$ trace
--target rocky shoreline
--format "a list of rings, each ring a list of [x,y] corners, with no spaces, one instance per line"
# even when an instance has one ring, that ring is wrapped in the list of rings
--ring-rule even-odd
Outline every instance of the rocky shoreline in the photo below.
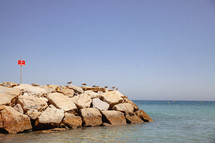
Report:
[[[150,122],[153,120],[142,110],[138,106],[117,90],[94,86],[93,87],[85,85],[81,87],[70,84],[66,86],[29,84],[18,84],[10,82],[4,82],[0,84],[0,134],[15,134],[28,131],[42,131],[50,129],[50,132],[55,131],[60,131],[68,129],[74,129],[82,127],[103,126],[126,125],[126,124]]]

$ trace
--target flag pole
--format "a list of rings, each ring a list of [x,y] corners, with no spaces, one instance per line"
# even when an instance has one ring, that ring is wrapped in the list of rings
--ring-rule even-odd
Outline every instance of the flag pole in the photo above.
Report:
[[[22,65],[20,65],[20,84],[22,84]]]
[[[22,57],[21,59],[20,72],[20,84],[22,84]]]

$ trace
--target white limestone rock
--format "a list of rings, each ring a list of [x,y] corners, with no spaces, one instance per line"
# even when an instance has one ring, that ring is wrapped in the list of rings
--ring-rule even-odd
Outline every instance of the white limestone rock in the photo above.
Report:
[[[75,96],[72,98],[71,98],[76,105],[79,109],[85,108],[89,108],[91,104],[92,100],[90,96],[87,94],[81,94],[77,96]]]
[[[52,93],[48,94],[47,98],[49,99],[50,103],[51,103],[56,106],[56,107],[61,109],[65,111],[76,110],[77,108],[72,99],[60,93]]]
[[[19,89],[4,87],[1,86],[0,89],[0,105],[9,105],[11,103],[12,99],[13,99],[18,96],[22,94],[22,91]]]
[[[31,109],[34,109],[40,111],[45,109],[45,107],[46,109],[48,105],[47,102],[46,102],[42,99],[38,97],[34,96],[31,96],[27,94],[25,94],[23,95],[18,97],[18,103],[21,104],[24,111],[25,112]]]
[[[93,108],[96,108],[102,111],[108,110],[109,106],[109,104],[103,101],[102,102],[99,98],[95,98],[92,100]]]

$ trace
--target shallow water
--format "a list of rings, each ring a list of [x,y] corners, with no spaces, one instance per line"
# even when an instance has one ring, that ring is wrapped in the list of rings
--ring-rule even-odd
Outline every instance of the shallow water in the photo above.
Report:
[[[120,142],[118,143],[131,142],[155,143],[159,142],[166,143],[215,143],[215,102],[183,101],[172,102],[168,101],[134,101],[138,106],[151,116],[154,122],[150,123],[138,124],[132,124],[123,126],[107,127],[91,127],[73,130],[69,130],[61,132],[56,133],[44,134],[34,132],[15,135],[7,135],[3,137],[0,137],[0,143],[42,143],[40,142],[49,143],[73,143],[80,142],[84,143],[93,142]]]

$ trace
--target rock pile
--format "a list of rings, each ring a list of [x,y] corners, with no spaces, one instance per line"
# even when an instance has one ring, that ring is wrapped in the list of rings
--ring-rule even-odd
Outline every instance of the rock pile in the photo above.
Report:
[[[87,86],[79,87],[74,85],[62,86],[53,85],[23,84],[19,84],[8,82],[0,83],[0,133],[6,133],[15,134],[20,132],[27,131],[44,130],[57,128],[57,130],[62,130],[58,128],[71,129],[82,127],[100,126],[123,125],[133,123],[151,122],[152,120],[144,111],[138,108],[138,106],[118,91],[100,87],[85,87]]]

